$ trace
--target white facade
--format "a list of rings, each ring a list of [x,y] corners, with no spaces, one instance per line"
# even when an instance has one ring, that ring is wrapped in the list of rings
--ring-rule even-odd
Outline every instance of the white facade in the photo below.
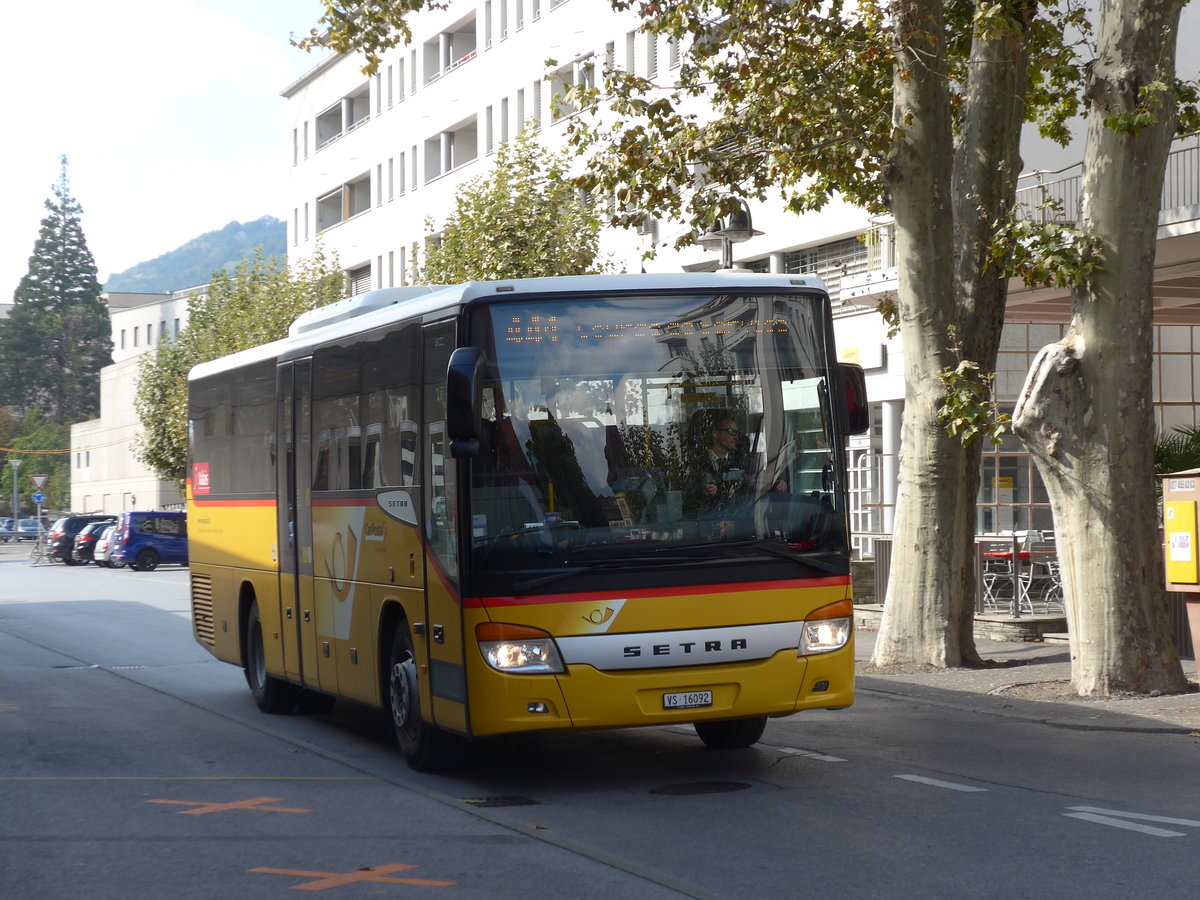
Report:
[[[451,0],[448,8],[412,16],[413,42],[384,54],[376,76],[364,76],[358,57],[328,58],[285,90],[289,119],[288,253],[303,259],[320,244],[337,255],[355,291],[404,284],[414,250],[453,208],[456,186],[485,174],[496,147],[527,125],[551,148],[564,140],[550,102],[556,82],[583,78],[589,60],[598,78],[607,60],[641,75],[667,77],[679,58],[667,41],[636,33],[636,15],[614,11],[608,0]],[[865,367],[873,409],[874,434],[853,450],[859,511],[852,524],[856,532],[891,531],[904,392],[903,361],[899,340],[890,338],[874,304],[896,286],[889,225],[836,202],[820,212],[797,217],[777,204],[752,204],[754,226],[764,234],[733,246],[733,265],[765,271],[815,273],[824,279],[835,302],[835,328],[841,357]],[[1160,245],[1159,335],[1155,390],[1160,427],[1200,422],[1200,372],[1194,351],[1200,350],[1200,188],[1193,173],[1200,169],[1200,146],[1193,140],[1179,144],[1177,170],[1168,170]],[[1048,502],[1027,455],[1012,437],[987,457],[979,530],[1050,526]],[[1014,285],[996,382],[1001,403],[1014,400],[1034,354],[1046,342],[1057,339],[1070,314],[1063,294],[1027,291]],[[670,271],[716,268],[718,256],[695,246],[678,253],[665,249],[645,263],[640,255],[652,241],[669,244],[678,232],[670,223],[657,222],[642,230],[607,230],[602,245],[622,270]],[[1046,173],[1062,165],[1063,149],[1031,142],[1022,150],[1030,173],[1020,184],[1034,207],[1044,194],[1077,199],[1078,167]],[[547,58],[556,60],[556,79],[547,81]]]
[[[77,513],[114,513],[136,509],[147,510],[180,507],[183,501],[174,485],[159,479],[138,460],[133,451],[142,429],[134,409],[139,367],[146,354],[155,351],[161,342],[172,340],[186,323],[188,296],[204,290],[200,288],[166,294],[108,294],[103,296],[110,307],[114,362],[100,372],[100,418],[71,426],[71,510]]]

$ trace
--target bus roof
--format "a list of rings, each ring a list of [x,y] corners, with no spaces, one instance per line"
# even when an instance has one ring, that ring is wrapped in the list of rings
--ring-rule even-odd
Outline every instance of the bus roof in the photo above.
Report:
[[[565,276],[493,281],[474,281],[452,286],[413,286],[379,289],[356,295],[302,314],[291,324],[288,337],[195,366],[188,376],[193,380],[269,359],[297,355],[318,344],[385,325],[399,318],[421,317],[487,299],[534,294],[655,292],[800,288],[824,292],[825,288],[818,276],[754,273],[743,270],[725,270],[705,273],[667,273]]]

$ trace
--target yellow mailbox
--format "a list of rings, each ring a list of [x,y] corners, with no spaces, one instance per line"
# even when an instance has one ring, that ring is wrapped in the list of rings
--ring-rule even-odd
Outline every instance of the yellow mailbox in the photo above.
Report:
[[[1194,652],[1200,668],[1200,564],[1199,545],[1197,531],[1197,509],[1200,502],[1200,468],[1162,476],[1163,491],[1164,552],[1166,568],[1166,585],[1168,590],[1188,594],[1187,611]]]

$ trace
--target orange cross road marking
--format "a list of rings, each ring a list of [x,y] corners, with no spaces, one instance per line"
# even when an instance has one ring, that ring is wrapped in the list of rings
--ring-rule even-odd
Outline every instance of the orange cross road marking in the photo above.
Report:
[[[291,886],[296,890],[319,891],[360,882],[388,883],[440,887],[454,886],[457,882],[420,879],[386,877],[393,873],[418,868],[414,865],[402,864],[389,864],[380,866],[369,867],[348,873],[336,873],[263,867],[247,870],[252,873],[290,875],[315,878],[315,880]]]
[[[300,813],[308,813],[313,811],[306,809],[266,806],[265,804],[280,802],[282,798],[261,797],[240,801],[223,803],[161,799],[153,799],[146,802],[151,803],[190,806],[195,808],[180,811],[179,814],[198,815],[236,810],[266,811],[271,812]]]

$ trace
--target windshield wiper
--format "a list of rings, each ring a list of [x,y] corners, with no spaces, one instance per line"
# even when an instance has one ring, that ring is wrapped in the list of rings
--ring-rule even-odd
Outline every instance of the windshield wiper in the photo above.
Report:
[[[582,564],[571,564],[572,567],[513,584],[514,592],[520,594],[536,588],[581,574],[602,569],[621,568],[628,566],[656,567],[663,563],[685,564],[693,566],[699,563],[709,565],[718,565],[745,561],[727,557],[707,559],[691,556],[662,556],[652,557],[640,556],[636,557],[608,558],[600,561]]]

